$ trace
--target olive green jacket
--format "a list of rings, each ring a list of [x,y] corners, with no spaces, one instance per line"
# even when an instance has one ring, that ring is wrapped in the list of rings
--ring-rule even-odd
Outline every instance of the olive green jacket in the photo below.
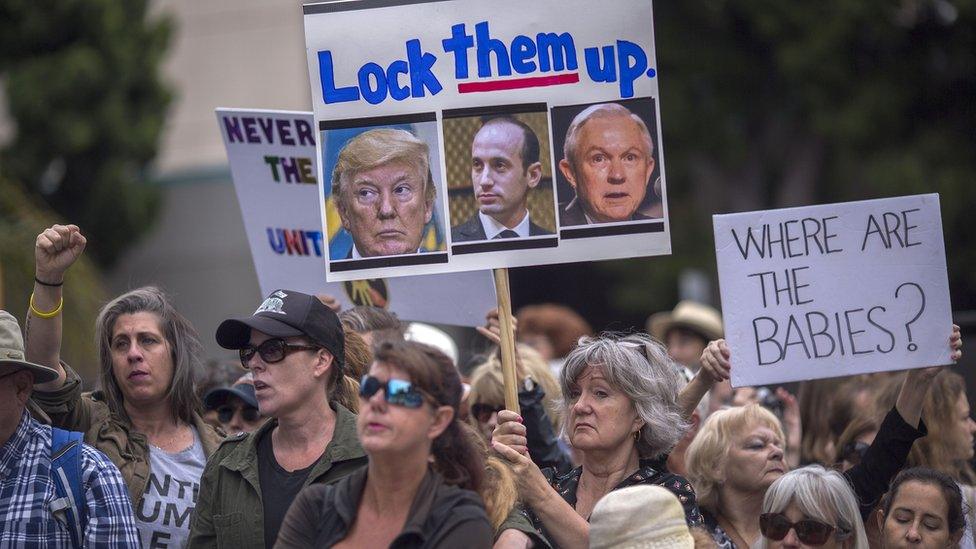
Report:
[[[262,498],[259,477],[257,444],[261,437],[269,433],[277,424],[273,418],[252,434],[239,434],[226,439],[208,463],[203,475],[199,495],[192,519],[188,548],[264,549],[264,522]],[[333,437],[322,456],[309,473],[304,485],[333,482],[366,465],[367,457],[359,442],[356,430],[356,415],[340,405],[335,403],[336,421]]]
[[[80,376],[66,364],[62,363],[67,376],[64,385],[55,391],[45,392],[35,390],[30,398],[49,418],[37,418],[42,421],[49,419],[52,425],[65,429],[84,433],[84,441],[102,452],[118,467],[127,486],[133,509],[139,509],[148,484],[150,473],[150,459],[148,439],[144,434],[134,431],[130,422],[112,413],[105,402],[102,392],[82,393]],[[193,425],[198,433],[206,456],[212,456],[223,439],[223,433],[205,422],[198,414],[193,413]],[[36,409],[32,405],[31,410],[36,415]]]

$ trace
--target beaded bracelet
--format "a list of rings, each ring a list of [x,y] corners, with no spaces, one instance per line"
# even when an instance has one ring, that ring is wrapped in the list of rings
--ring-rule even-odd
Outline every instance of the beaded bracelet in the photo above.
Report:
[[[49,312],[44,312],[40,311],[35,307],[34,300],[34,294],[32,293],[29,300],[29,308],[32,313],[39,318],[44,319],[49,319],[54,317],[61,313],[63,308],[63,297],[60,298],[57,307],[53,310]]]

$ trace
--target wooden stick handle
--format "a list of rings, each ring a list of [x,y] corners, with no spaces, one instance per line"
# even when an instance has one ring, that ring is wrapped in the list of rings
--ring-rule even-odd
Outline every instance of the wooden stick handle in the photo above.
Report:
[[[505,408],[520,414],[518,398],[518,392],[515,356],[515,344],[507,268],[497,268],[493,270],[500,322],[500,336],[501,342],[500,349],[505,395]]]

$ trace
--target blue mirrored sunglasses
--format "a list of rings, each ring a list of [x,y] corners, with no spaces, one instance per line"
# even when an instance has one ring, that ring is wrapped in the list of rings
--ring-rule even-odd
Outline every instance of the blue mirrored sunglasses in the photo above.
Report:
[[[364,399],[369,399],[381,389],[383,389],[385,401],[390,404],[411,408],[420,408],[424,402],[424,394],[420,389],[416,388],[408,381],[396,379],[390,379],[384,383],[374,376],[364,375],[360,383],[360,396]]]

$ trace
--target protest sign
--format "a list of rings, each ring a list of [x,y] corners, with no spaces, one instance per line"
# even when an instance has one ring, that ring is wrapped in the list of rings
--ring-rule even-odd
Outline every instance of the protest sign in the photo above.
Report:
[[[938,194],[914,196],[714,216],[713,220],[726,338],[732,354],[732,386],[757,385],[949,364],[951,352],[948,343],[952,322]]]
[[[651,0],[632,0],[598,3],[589,0],[499,1],[459,0],[355,0],[304,5],[305,33],[318,151],[321,194],[337,207],[323,211],[322,226],[341,227],[326,245],[328,280],[458,271],[670,254],[670,244]]]
[[[335,228],[321,229],[321,197],[316,182],[317,167],[312,114],[306,112],[224,109],[217,109],[218,124],[224,139],[233,178],[262,294],[267,295],[279,288],[287,288],[312,294],[324,293],[339,298],[344,309],[359,305],[370,305],[390,309],[402,319],[471,326],[483,325],[486,312],[496,306],[491,274],[484,271],[390,279],[373,279],[327,283],[323,260],[326,244]]]

